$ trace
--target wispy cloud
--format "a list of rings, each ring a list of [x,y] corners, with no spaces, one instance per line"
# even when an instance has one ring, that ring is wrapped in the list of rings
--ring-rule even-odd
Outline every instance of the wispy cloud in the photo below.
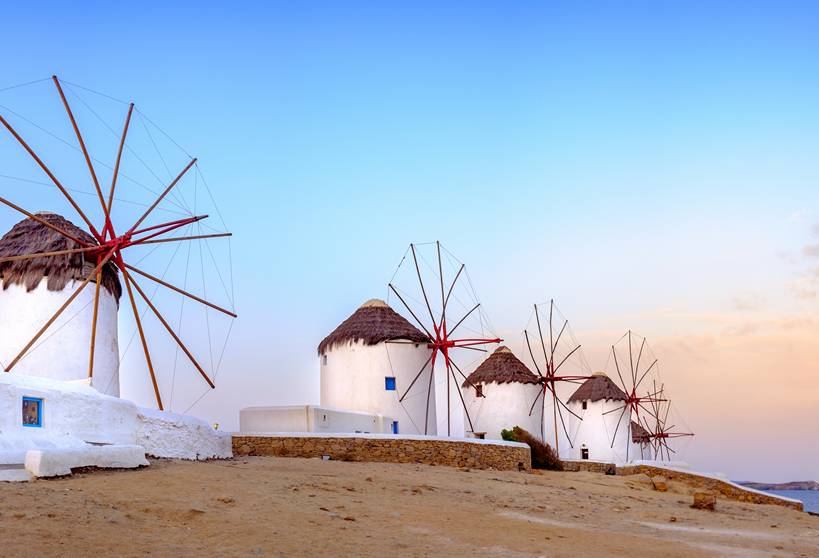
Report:
[[[796,278],[789,284],[789,289],[796,298],[803,300],[807,300],[819,298],[819,267],[813,267],[807,269],[803,269]],[[813,243],[803,246],[802,251],[803,257],[811,261],[815,258],[819,258],[819,243]],[[819,223],[815,223],[812,227],[812,234],[819,237]]]
[[[812,244],[806,245],[803,249],[803,254],[808,257],[819,257],[819,244]]]
[[[760,328],[759,324],[755,323],[746,323],[727,327],[723,330],[725,335],[738,336],[744,336],[756,334]]]
[[[810,216],[810,212],[804,209],[800,209],[793,212],[788,215],[786,219],[788,222],[795,223],[799,223],[803,222]]]
[[[792,294],[799,299],[806,300],[819,298],[819,267],[812,267],[812,268],[802,271],[800,275],[790,283],[789,287]]]
[[[747,296],[740,296],[734,297],[731,301],[731,307],[735,310],[742,312],[746,312],[758,310],[762,307],[762,300],[755,296]]]
[[[815,299],[819,293],[817,291],[817,280],[807,276],[803,276],[793,280],[789,286],[790,291],[796,298],[804,300]]]

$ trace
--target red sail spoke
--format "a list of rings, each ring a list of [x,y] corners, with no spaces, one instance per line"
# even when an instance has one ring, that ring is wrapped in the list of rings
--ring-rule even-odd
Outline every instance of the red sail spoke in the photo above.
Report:
[[[554,300],[549,300],[548,343],[540,317],[539,305],[534,304],[534,316],[544,362],[541,367],[533,349],[528,330],[524,330],[524,335],[529,354],[538,377],[538,382],[541,387],[529,411],[531,417],[537,402],[541,398],[541,438],[545,443],[545,409],[547,393],[551,395],[553,410],[553,419],[555,451],[559,452],[559,426],[561,427],[571,448],[574,445],[563,417],[563,409],[581,421],[580,416],[573,412],[557,394],[557,386],[560,382],[575,383],[589,379],[591,376],[580,374],[558,374],[559,369],[581,348],[580,344],[573,346],[558,363],[554,363],[559,345],[564,333],[568,327],[568,320],[564,320],[555,337],[554,313],[555,309]]]
[[[455,349],[486,352],[481,346],[500,343],[501,338],[467,337],[455,337],[452,333],[480,308],[479,303],[461,315],[452,328],[448,327],[448,320],[453,314],[449,304],[452,297],[461,302],[453,292],[455,287],[465,270],[464,264],[460,264],[452,280],[445,278],[442,256],[442,246],[435,242],[437,265],[428,267],[433,274],[437,273],[434,290],[428,290],[419,263],[419,256],[415,244],[411,244],[405,256],[411,254],[411,262],[422,302],[418,303],[424,307],[416,312],[406,298],[391,281],[387,287],[396,296],[418,326],[427,336],[427,346],[431,351],[430,359],[415,375],[409,387],[398,401],[402,401],[413,387],[428,365],[430,365],[427,399],[427,418],[425,422],[424,433],[428,432],[429,399],[436,363],[440,359],[446,375],[447,389],[447,435],[451,434],[451,385],[453,378],[458,384],[456,372],[463,377],[467,385],[473,385],[453,359]],[[473,427],[472,420],[460,390],[457,389],[469,428]],[[430,300],[430,294],[436,295],[439,289],[441,308],[433,310]],[[437,310],[441,313],[436,321]]]
[[[167,224],[143,229],[143,231],[161,229],[147,236],[131,240],[128,244],[129,246],[138,245],[147,242],[152,239],[182,227],[205,219],[208,216],[203,216],[192,217]],[[136,230],[133,234],[137,234]]]

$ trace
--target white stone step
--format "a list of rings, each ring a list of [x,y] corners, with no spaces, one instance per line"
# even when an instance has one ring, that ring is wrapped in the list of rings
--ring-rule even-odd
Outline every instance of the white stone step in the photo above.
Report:
[[[32,476],[24,467],[22,463],[18,465],[0,465],[0,482],[26,482],[31,480]]]

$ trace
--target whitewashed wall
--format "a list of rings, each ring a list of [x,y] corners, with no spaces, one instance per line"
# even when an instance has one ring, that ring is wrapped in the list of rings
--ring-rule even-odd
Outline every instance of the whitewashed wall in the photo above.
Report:
[[[378,433],[387,434],[391,433],[393,417],[359,412],[354,412],[308,405],[302,406],[251,407],[240,410],[240,431],[245,432],[312,432],[335,433]]]
[[[542,406],[538,402],[530,417],[529,410],[535,398],[541,389],[538,384],[527,384],[515,382],[501,383],[490,382],[483,385],[483,393],[486,397],[477,397],[475,389],[469,386],[461,388],[462,392],[475,432],[486,432],[485,439],[501,439],[501,430],[519,426],[539,438],[541,436]],[[468,428],[468,422],[464,416],[464,421]]]
[[[0,373],[0,461],[8,463],[21,463],[28,449],[70,449],[83,447],[85,442],[113,444],[135,444],[134,434],[138,425],[136,405],[128,401],[101,395],[89,386],[59,382],[48,379]],[[22,400],[23,396],[43,398],[42,428],[22,426]]]
[[[95,291],[95,283],[89,283],[83,291],[43,335],[25,357],[15,365],[11,373],[63,380],[78,380],[87,378],[88,374]],[[74,292],[80,283],[72,280],[62,291],[48,291],[45,277],[36,289],[28,293],[24,286],[13,284],[4,290],[0,288],[0,362],[4,367],[9,364],[36,333]],[[100,297],[95,348],[95,362],[92,386],[102,393],[119,397],[119,358],[117,328],[117,301],[104,287],[100,292]]]
[[[568,423],[573,436],[574,447],[567,457],[571,459],[581,459],[583,446],[589,449],[589,460],[609,462],[620,465],[632,460],[640,458],[639,447],[631,442],[630,422],[632,416],[627,409],[617,429],[617,424],[622,411],[623,401],[615,400],[602,400],[593,402],[587,402],[587,409],[583,410],[581,402],[573,401],[568,405],[571,410],[582,417],[582,422],[570,415]],[[603,414],[608,411],[615,411],[608,414]],[[612,448],[612,439],[615,443]]]
[[[310,432],[311,430],[308,412],[309,406],[267,406],[263,407],[251,407],[241,409],[239,413],[239,427],[241,432]]]
[[[466,421],[460,396],[460,385],[464,380],[459,374],[455,373],[456,379],[449,375],[449,382],[447,382],[448,372],[446,368],[446,361],[440,353],[436,359],[433,393],[433,403],[436,409],[437,423],[437,431],[440,436],[447,436],[455,438],[463,438],[470,427]],[[450,403],[447,408],[447,399]]]
[[[426,408],[426,397],[429,378],[429,365],[413,387],[409,395],[399,404],[399,399],[431,354],[430,349],[424,344],[386,344],[366,345],[361,342],[336,346],[328,350],[325,356],[320,356],[320,405],[324,407],[361,412],[392,417],[399,422],[399,432],[403,434],[424,434],[424,419]],[[429,426],[427,434],[436,435],[435,393],[430,396]],[[396,376],[396,391],[388,391],[384,388],[386,376]]]
[[[167,458],[204,460],[214,458],[225,458],[232,457],[232,437],[230,433],[216,431],[209,423],[195,417],[153,409],[139,408],[135,443],[143,447],[148,455]]]
[[[143,447],[151,456],[190,459],[232,456],[230,434],[214,431],[208,424],[197,418],[165,412],[141,409],[130,401],[101,394],[91,387],[75,383],[15,374],[0,373],[0,463],[22,463],[27,450],[88,450],[90,444],[123,445],[137,445]],[[22,426],[22,400],[24,396],[42,398],[42,427]]]

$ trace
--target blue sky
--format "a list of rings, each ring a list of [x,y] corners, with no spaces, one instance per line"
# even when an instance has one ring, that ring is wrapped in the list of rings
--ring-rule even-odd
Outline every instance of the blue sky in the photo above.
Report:
[[[555,297],[589,347],[592,359],[629,327],[670,347],[689,342],[690,351],[673,351],[672,380],[681,396],[677,405],[700,430],[714,430],[695,392],[727,367],[747,368],[749,363],[716,362],[729,329],[803,319],[811,329],[817,316],[815,266],[802,249],[814,242],[819,174],[819,43],[816,5],[796,2],[574,3],[264,3],[214,4],[196,3],[117,5],[42,4],[34,10],[18,3],[4,8],[3,56],[0,88],[57,73],[65,79],[133,101],[199,160],[232,232],[239,320],[228,354],[223,391],[205,399],[196,411],[230,425],[238,405],[317,402],[318,380],[314,350],[320,339],[367,298],[386,295],[387,281],[409,242],[440,239],[468,265],[486,310],[504,335],[516,335],[525,326],[532,303]],[[752,470],[718,453],[719,441],[742,431],[739,417],[735,429],[712,433],[713,449],[694,454],[695,464],[739,474],[778,476],[770,469]],[[798,345],[797,373],[808,379],[818,356],[807,335],[796,340],[786,335],[782,347]],[[714,342],[705,365],[699,344],[706,335]],[[0,219],[6,229],[17,217],[3,212]],[[798,409],[809,414],[818,396]],[[752,348],[767,341],[756,337],[747,341]]]

